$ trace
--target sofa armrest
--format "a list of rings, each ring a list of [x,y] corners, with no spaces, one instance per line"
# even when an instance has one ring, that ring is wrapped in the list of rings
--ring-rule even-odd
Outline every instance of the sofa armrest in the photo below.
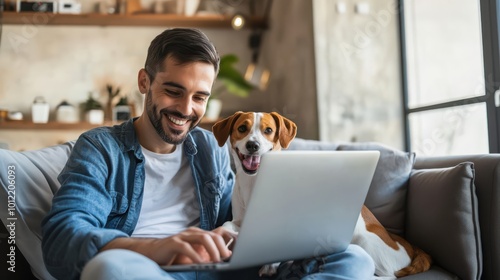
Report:
[[[478,208],[482,247],[483,257],[483,275],[482,279],[500,279],[500,267],[496,264],[500,263],[500,241],[497,236],[500,236],[500,154],[486,154],[484,155],[472,155],[450,156],[428,157],[417,157],[415,162],[414,169],[422,169],[441,168],[453,166],[466,161],[473,162],[475,171],[475,181],[476,193],[478,201]]]
[[[43,260],[41,246],[42,235],[41,230],[41,221],[51,206],[53,196],[60,186],[57,180],[57,176],[64,166],[75,142],[71,141],[67,143],[32,151],[19,152],[0,149],[0,192],[0,200],[2,204],[15,197],[15,205],[10,205],[15,214],[15,224],[16,246],[30,265],[34,276],[41,279],[54,279],[46,269]],[[0,221],[6,226],[12,223],[10,214],[7,207],[3,207],[0,211]],[[9,178],[8,170],[12,171]]]

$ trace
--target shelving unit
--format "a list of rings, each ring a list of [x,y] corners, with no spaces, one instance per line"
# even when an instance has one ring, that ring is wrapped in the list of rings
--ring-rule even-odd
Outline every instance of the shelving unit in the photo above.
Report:
[[[180,27],[220,28],[232,28],[231,23],[232,17],[221,15],[202,15],[188,16],[173,14],[135,14],[131,15],[125,14],[100,14],[96,13],[82,14],[63,14],[24,12],[3,12],[3,24],[21,25],[25,24],[44,25],[100,26],[147,26]],[[254,17],[247,19],[246,27],[254,27],[265,28],[268,26],[262,17]]]
[[[217,28],[232,29],[231,25],[232,17],[223,15],[201,15],[189,16],[173,14],[107,14],[92,13],[84,14],[69,14],[26,12],[3,12],[0,23],[6,25],[32,25],[41,26],[45,25],[50,26],[89,26],[144,27],[148,26],[179,27]],[[94,125],[86,122],[72,123],[71,124],[65,123],[51,122],[44,124],[36,124],[29,121],[2,121],[0,124],[0,131],[11,130],[88,130],[102,125]],[[263,17],[252,17],[246,19],[245,28],[267,28],[267,23]],[[200,123],[200,127],[210,130],[215,121],[203,119]],[[112,125],[116,123],[108,122],[103,125]]]

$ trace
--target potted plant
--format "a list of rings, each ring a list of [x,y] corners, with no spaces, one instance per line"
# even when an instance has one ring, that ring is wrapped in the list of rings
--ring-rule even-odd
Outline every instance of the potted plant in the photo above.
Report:
[[[102,106],[98,101],[93,98],[91,93],[89,93],[89,97],[88,98],[84,104],[85,117],[86,121],[92,124],[103,124],[104,122],[104,112]]]
[[[205,116],[208,120],[218,120],[222,107],[222,102],[219,97],[224,93],[227,93],[244,98],[248,96],[251,90],[255,87],[243,78],[245,77],[233,66],[238,62],[238,57],[233,54],[228,54],[221,57],[219,71],[216,84],[216,89],[212,91],[211,95],[209,99]]]
[[[113,85],[109,84],[106,85],[107,99],[105,111],[105,116],[107,121],[108,120],[109,121],[113,119],[113,102],[115,98],[119,95],[120,91],[120,87],[118,87],[114,88]]]
[[[113,109],[113,119],[112,117],[113,122],[122,121],[128,120],[131,116],[131,110],[130,106],[128,102],[128,98],[125,96],[121,97],[119,101]]]

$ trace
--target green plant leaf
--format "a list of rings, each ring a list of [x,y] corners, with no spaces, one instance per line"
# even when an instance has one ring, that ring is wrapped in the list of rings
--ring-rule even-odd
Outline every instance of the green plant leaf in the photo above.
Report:
[[[96,100],[92,97],[91,93],[90,92],[88,98],[84,104],[84,110],[87,111],[95,109],[102,109],[102,105]]]
[[[238,57],[233,54],[229,54],[221,57],[219,73],[218,74],[217,79],[224,85],[227,92],[240,97],[247,97],[252,89],[255,87],[245,80],[243,76],[233,65],[238,62]]]
[[[237,63],[239,61],[238,57],[234,54],[227,54],[223,56],[222,56],[220,60],[220,65],[231,65]]]
[[[253,87],[246,87],[245,85],[241,84],[234,80],[225,78],[219,78],[220,82],[224,85],[227,92],[240,97],[248,97],[249,93],[252,88]]]

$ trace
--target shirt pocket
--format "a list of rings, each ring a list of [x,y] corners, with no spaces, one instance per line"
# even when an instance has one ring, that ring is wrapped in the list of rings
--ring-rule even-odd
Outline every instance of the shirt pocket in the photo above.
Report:
[[[109,228],[118,228],[124,225],[127,210],[128,212],[129,202],[125,195],[119,192],[111,191],[110,194],[112,201],[112,207],[109,215],[107,220],[106,227]]]
[[[121,193],[115,191],[111,191],[110,194],[113,203],[111,211],[111,216],[125,214],[128,209],[129,203],[128,198],[127,200],[126,196]]]

